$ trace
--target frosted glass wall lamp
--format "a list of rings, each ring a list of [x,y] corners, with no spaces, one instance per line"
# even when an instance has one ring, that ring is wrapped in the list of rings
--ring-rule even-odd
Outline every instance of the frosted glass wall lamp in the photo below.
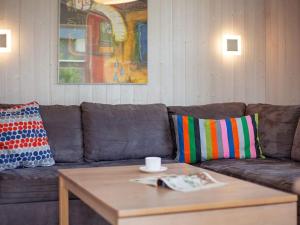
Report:
[[[241,55],[241,36],[239,35],[224,35],[223,40],[223,54],[226,55]]]
[[[11,52],[12,39],[11,34],[11,30],[5,29],[0,29],[0,53]]]

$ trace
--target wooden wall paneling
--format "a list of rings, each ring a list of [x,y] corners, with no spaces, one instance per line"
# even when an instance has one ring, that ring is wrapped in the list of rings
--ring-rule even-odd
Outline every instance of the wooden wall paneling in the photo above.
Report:
[[[80,104],[79,97],[79,86],[77,85],[65,85],[64,90],[64,104],[69,105],[78,105]]]
[[[149,81],[148,85],[97,85],[91,86],[69,85],[57,85],[57,55],[58,1],[46,0],[2,0],[0,14],[0,23],[1,27],[12,29],[13,33],[13,51],[8,54],[0,54],[0,101],[11,103],[24,102],[37,99],[41,104],[78,104],[82,101],[92,101],[106,103],[136,103],[141,104],[161,102],[171,105],[204,104],[208,103],[230,101],[263,102],[282,104],[298,104],[300,100],[300,93],[298,89],[300,81],[299,70],[300,45],[298,39],[300,32],[299,20],[300,16],[300,2],[296,0],[185,0],[149,0],[148,4],[149,48],[148,63]],[[223,34],[232,32],[238,33],[242,35],[244,51],[241,57],[223,57],[220,44]]]
[[[34,85],[36,85],[35,80],[34,73],[35,69],[34,56],[34,51],[32,51],[35,47],[35,42],[34,27],[33,25],[36,18],[34,13],[35,9],[34,4],[34,0],[29,0],[25,2],[20,1],[20,44],[19,48],[20,54],[20,80],[21,84],[20,87],[21,97],[20,102],[29,102],[35,99]]]
[[[134,102],[139,102],[140,104],[143,100],[143,96],[135,96],[138,95],[144,94],[146,98],[146,103],[155,103],[160,102],[161,98],[161,81],[160,77],[162,76],[161,71],[161,54],[160,56],[162,46],[160,42],[161,35],[165,32],[161,30],[161,24],[167,21],[161,21],[161,14],[163,13],[161,8],[163,3],[161,3],[166,1],[164,0],[160,1],[150,0],[148,3],[148,85],[144,87],[147,91],[143,93],[143,87],[134,86]]]
[[[296,40],[300,34],[299,30],[300,4],[298,0],[266,0],[266,31],[267,29],[266,38],[266,97],[267,102],[275,104],[300,104],[300,96],[299,87],[300,83],[299,66],[300,43]]]
[[[187,66],[186,57],[187,51],[186,32],[187,6],[186,1],[178,0],[173,0],[173,19],[172,17],[173,25],[173,67],[174,85],[173,89],[174,103],[176,105],[186,105],[186,72]]]
[[[287,83],[291,85],[289,87],[291,91],[287,93],[288,95],[283,96],[283,101],[289,96],[289,101],[292,105],[295,101],[297,94],[296,92],[300,92],[299,87],[300,82],[293,78],[294,69],[297,68],[297,64],[299,64],[299,54],[297,58],[298,45],[296,40],[294,43],[294,36],[298,35],[298,41],[300,39],[299,32],[297,35],[297,28],[300,26],[297,23],[297,16],[299,8],[297,6],[299,1],[291,0],[286,0],[284,4],[284,30],[285,30],[284,34],[284,38],[285,42],[284,49],[285,54],[283,72],[282,76],[286,77]],[[298,63],[293,60],[294,58],[298,59]]]
[[[19,40],[20,35],[19,31],[20,23],[20,16],[19,18],[20,10],[20,0],[5,0],[1,2],[4,4],[4,12],[5,24],[7,27],[7,29],[11,29],[13,42],[12,47],[12,51],[9,53],[5,53],[7,58],[6,64],[5,81],[6,88],[5,89],[5,100],[14,103],[19,103],[21,95],[20,90],[21,83],[20,82],[20,53],[19,44],[20,38]]]
[[[249,103],[258,102],[265,102],[265,75],[266,55],[265,53],[266,49],[266,45],[265,41],[259,41],[266,39],[266,26],[263,22],[262,24],[259,23],[265,19],[265,3],[259,0],[252,1],[245,1],[245,32],[248,40],[245,44],[245,48],[246,64],[245,63],[246,70],[245,72],[246,76],[245,80],[246,86],[245,92],[247,97],[245,101]],[[256,25],[259,24],[259,26]]]
[[[231,66],[232,62],[231,58],[224,58],[222,51],[222,42],[223,34],[228,33],[228,29],[231,34],[231,26],[227,24],[231,24],[232,11],[232,1],[230,0],[225,3],[221,0],[214,0],[209,2],[210,19],[209,20],[209,34],[208,38],[210,43],[209,48],[209,80],[207,84],[209,88],[209,94],[208,101],[211,103],[225,101],[225,98],[232,99],[232,96],[231,92],[233,92],[232,85],[233,80],[232,77],[232,71]]]
[[[299,41],[300,35],[300,24],[299,26],[300,18],[300,1],[294,0],[285,0],[286,8],[286,12],[285,16],[286,20],[286,25],[285,23],[286,30],[285,34],[286,34],[285,40],[286,46],[286,67],[283,76],[287,76],[289,85],[290,83],[289,89],[292,92],[287,92],[288,96],[285,96],[284,100],[288,98],[290,99],[290,104],[300,104],[300,92],[299,88],[300,84],[300,45]]]
[[[50,6],[50,32],[51,38],[49,39],[50,51],[50,100],[51,104],[70,104],[69,102],[65,102],[65,98],[62,96],[65,96],[65,86],[63,85],[58,85],[58,35],[59,11],[58,13],[59,6],[58,1],[53,1],[53,2]]]
[[[278,74],[276,85],[276,91],[278,94],[277,100],[275,100],[274,104],[279,104],[284,101],[285,97],[289,97],[286,95],[291,92],[286,93],[285,88],[284,90],[285,85],[290,84],[286,75],[286,58],[287,54],[286,49],[286,39],[285,41],[287,28],[286,25],[286,14],[289,12],[286,12],[286,1],[279,1],[277,2],[278,6],[278,15],[277,13],[278,21],[278,53],[277,57],[278,63],[278,70],[276,71]]]
[[[107,86],[105,85],[96,85],[94,86],[93,87],[93,102],[100,103],[107,103]]]
[[[209,73],[207,75],[208,79],[206,84],[209,91],[208,92],[207,101],[211,103],[217,102],[216,98],[217,94],[216,77],[217,77],[218,69],[217,67],[221,65],[217,57],[215,56],[218,56],[218,48],[217,44],[220,38],[218,33],[217,20],[217,13],[221,13],[220,12],[216,12],[216,5],[218,0],[213,0],[209,2],[208,10],[210,14],[210,20],[208,20],[209,28],[207,32],[208,32],[209,36],[207,37],[209,42],[208,49],[209,49],[208,56]]]
[[[200,32],[199,19],[199,14],[200,2],[197,0],[191,0],[186,3],[187,14],[186,21],[186,105],[194,105],[199,102],[198,98],[199,94],[199,73],[198,69],[199,55],[201,54],[198,50]]]
[[[6,98],[6,65],[8,60],[8,55],[6,54],[0,54],[0,102],[5,102]],[[5,2],[3,2],[0,8],[0,25],[3,29],[4,28],[6,27],[5,14]]]
[[[134,96],[133,100],[133,104],[147,104],[156,103],[160,101],[158,99],[157,101],[151,100],[146,100],[151,96],[151,92],[150,94],[148,94],[148,90],[145,85],[134,85],[134,92],[133,96]],[[149,91],[150,93],[150,89],[149,87]]]
[[[204,0],[199,2],[199,6],[198,11],[199,9],[197,20],[198,18],[198,22],[197,26],[199,27],[198,32],[198,41],[197,50],[199,54],[197,70],[198,82],[197,80],[198,88],[198,104],[205,104],[210,102],[210,91],[211,91],[209,86],[210,82],[210,58],[211,53],[210,49],[213,45],[210,44],[216,42],[210,38],[210,25],[207,21],[211,18],[210,9],[210,0]]]
[[[276,6],[278,10],[276,15],[275,15],[278,19],[278,26],[277,31],[278,32],[273,35],[277,35],[277,42],[278,40],[277,47],[277,51],[278,53],[276,57],[276,60],[278,68],[276,76],[277,76],[274,86],[271,87],[275,90],[273,90],[273,94],[275,91],[277,95],[276,98],[272,99],[273,102],[274,100],[274,104],[280,104],[285,94],[283,89],[281,89],[285,84],[283,83],[285,78],[281,74],[284,69],[285,65],[285,59],[284,57],[286,53],[285,50],[285,39],[284,41],[285,33],[285,26],[284,28],[285,23],[281,20],[285,20],[285,16],[284,10],[285,12],[285,6],[283,1],[275,1]],[[282,91],[281,93],[279,92]]]
[[[0,103],[4,103],[6,100],[6,96],[5,91],[6,93],[5,87],[6,87],[5,83],[6,85],[5,79],[6,81],[6,77],[5,62],[5,58],[2,56],[0,56]],[[0,25],[2,24],[1,22]]]
[[[93,85],[80,85],[79,88],[79,104],[83,102],[83,101],[92,102],[93,100]]]
[[[33,87],[35,91],[35,99],[41,104],[49,104],[50,102],[50,41],[51,37],[50,32],[50,12],[49,7],[50,9],[51,2],[47,0],[40,0],[34,2],[34,17],[35,15],[34,24],[34,35],[35,39],[33,51],[34,57],[34,80],[35,84]],[[27,4],[23,1],[22,2],[23,4]]]
[[[173,56],[172,58],[173,52],[173,23],[172,19],[173,11],[172,12],[173,6],[173,0],[164,0],[160,1],[161,7],[160,25],[159,40],[156,40],[160,43],[160,47],[156,51],[158,52],[155,54],[159,56],[160,64],[160,69],[159,74],[161,86],[160,96],[161,102],[162,102],[168,105],[174,105],[173,92],[173,81],[174,83],[173,74],[174,70],[173,69]]]
[[[234,20],[236,16],[236,12],[240,10],[240,6],[235,6],[235,0],[230,0],[228,1],[217,1],[216,8],[216,33],[218,40],[218,47],[214,56],[216,62],[215,82],[216,82],[215,86],[217,91],[214,102],[220,102],[227,101],[225,102],[238,101],[235,99],[243,99],[237,92],[236,81],[236,70],[238,70],[235,65],[238,65],[238,63],[242,63],[243,54],[240,56],[224,56],[223,51],[223,36],[226,34],[240,34],[239,28],[234,26]]]
[[[266,100],[271,103],[273,103],[272,99],[276,99],[277,97],[277,93],[273,91],[272,86],[275,84],[276,80],[277,73],[278,67],[277,57],[278,53],[277,51],[278,47],[277,48],[278,44],[277,35],[271,35],[277,33],[276,31],[278,27],[278,18],[274,16],[278,11],[275,2],[274,0],[265,0],[266,14]],[[269,79],[271,78],[271,73],[273,79]]]
[[[261,26],[257,27],[256,34],[251,33],[253,36],[252,43],[255,50],[255,55],[252,60],[256,60],[255,68],[256,70],[254,82],[252,83],[250,88],[247,89],[247,96],[250,96],[248,102],[254,102],[258,103],[259,102],[263,103],[266,102],[266,89],[265,91],[266,85],[266,41],[259,41],[262,40],[266,40],[266,23],[262,23],[261,21],[265,21],[266,11],[265,7],[265,3],[260,0],[255,1],[250,3],[255,4],[256,2],[260,6],[255,8],[255,21],[252,26],[257,26],[257,24],[261,24]],[[248,15],[254,13],[248,10]],[[252,74],[247,74],[249,78]],[[247,27],[250,25],[246,24],[245,26]]]
[[[255,65],[255,61],[253,61],[249,58],[247,46],[251,43],[251,38],[245,30],[245,0],[234,0],[232,3],[233,11],[233,15],[232,19],[233,25],[233,34],[241,35],[242,39],[243,51],[241,56],[236,57],[235,55],[234,58],[233,77],[234,81],[233,85],[234,89],[234,93],[233,100],[236,101],[241,101],[245,102],[247,100],[246,91],[246,80],[247,76],[246,71],[246,60],[252,63],[252,67]],[[261,25],[256,25],[259,26]]]
[[[120,96],[121,94],[120,89],[120,85],[108,85],[107,88],[107,103],[112,104],[118,104],[122,103],[120,101]]]
[[[245,88],[244,92],[245,94],[246,102],[256,102],[251,100],[256,98],[256,92],[254,92],[255,88],[252,84],[256,84],[256,61],[255,61],[257,49],[255,45],[256,38],[258,38],[259,34],[255,32],[258,28],[256,28],[256,18],[255,20],[257,7],[258,2],[255,0],[253,1],[246,1],[244,2],[246,10],[245,9],[244,22],[245,23],[244,30],[244,35],[245,33],[247,37],[243,36],[243,39],[247,38],[247,41],[242,40],[243,46],[243,51],[244,55],[243,60],[249,60],[247,61],[252,63],[252,65],[249,64],[251,63],[245,63]],[[253,93],[252,96],[249,96],[249,92],[250,94],[252,90]]]
[[[134,87],[131,85],[122,85],[120,88],[120,103],[123,104],[133,104],[134,100]]]
[[[270,66],[269,66],[271,61],[270,57],[272,49],[271,50],[272,44],[272,40],[271,42],[270,36],[272,32],[271,25],[271,9],[271,5],[269,1],[270,0],[265,0],[265,5],[266,29],[266,66],[265,64],[266,70],[266,81],[265,94],[266,100],[267,102],[270,98],[268,89],[270,88],[268,80],[269,80]]]

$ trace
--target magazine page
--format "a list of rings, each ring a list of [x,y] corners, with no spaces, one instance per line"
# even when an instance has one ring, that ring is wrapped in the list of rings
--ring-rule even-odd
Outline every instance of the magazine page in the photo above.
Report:
[[[156,186],[154,187],[160,186],[172,189],[173,190],[183,192],[190,192],[195,191],[212,188],[224,186],[226,184],[216,180],[206,172],[198,172],[200,173],[189,175],[181,175],[171,174],[160,176],[155,176],[136,179],[131,180],[131,181],[136,182],[147,185]]]

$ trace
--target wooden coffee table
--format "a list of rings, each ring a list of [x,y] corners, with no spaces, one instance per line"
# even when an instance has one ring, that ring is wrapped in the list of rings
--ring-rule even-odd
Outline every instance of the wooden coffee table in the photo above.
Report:
[[[198,171],[206,171],[219,181],[227,183],[227,186],[189,193],[183,193],[170,190],[161,187],[157,188],[129,181],[131,179],[154,175],[139,172],[139,166],[125,166],[59,170],[60,225],[69,225],[69,214],[68,191],[72,192],[96,212],[114,225],[204,225],[210,224],[217,225],[269,225],[297,225],[297,196],[258,185],[195,167],[185,164],[167,164],[169,170],[164,173],[177,174],[187,174],[194,173]]]

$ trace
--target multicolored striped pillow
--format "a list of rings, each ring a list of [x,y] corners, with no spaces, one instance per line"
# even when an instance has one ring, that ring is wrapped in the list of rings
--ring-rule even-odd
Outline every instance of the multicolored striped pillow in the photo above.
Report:
[[[233,158],[238,159],[257,158],[262,156],[257,132],[258,124],[258,114],[236,118],[229,118],[220,120],[206,119],[197,119],[191,116],[173,115],[174,126],[176,135],[177,151],[177,158],[179,162],[194,163],[215,159],[223,159]]]

